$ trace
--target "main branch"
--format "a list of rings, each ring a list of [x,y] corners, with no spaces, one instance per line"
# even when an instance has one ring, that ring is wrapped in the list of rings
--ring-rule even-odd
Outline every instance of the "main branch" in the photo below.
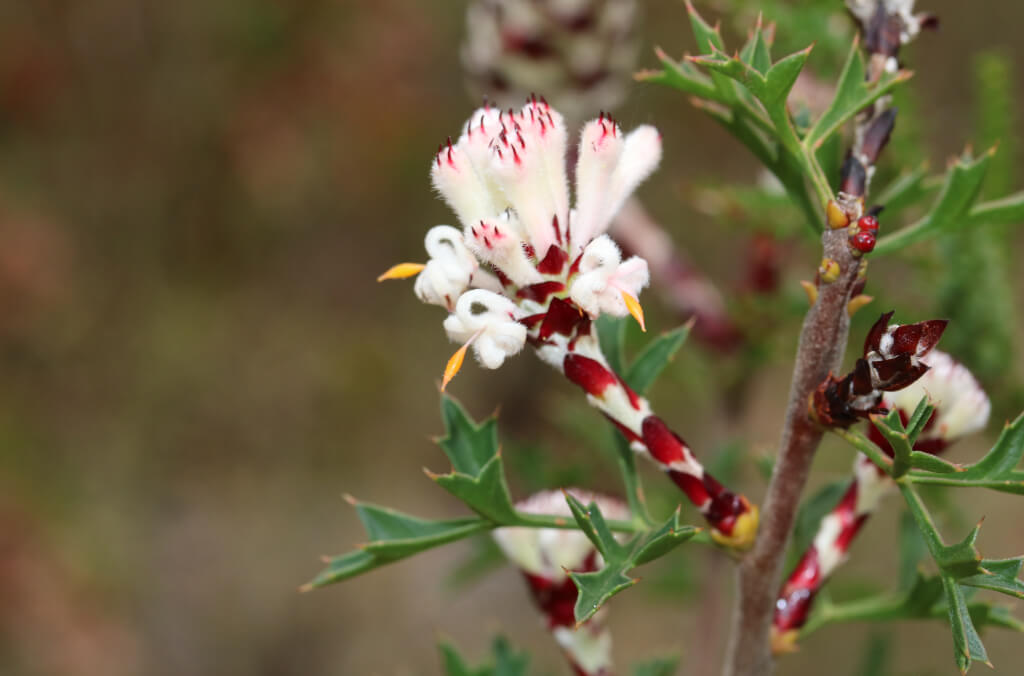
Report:
[[[848,304],[857,281],[861,261],[853,256],[845,229],[827,229],[822,235],[825,263],[835,262],[840,270],[838,276],[830,284],[822,274],[817,299],[806,316],[802,327],[778,457],[763,505],[761,527],[753,549],[738,567],[738,595],[724,673],[728,676],[760,676],[772,672],[770,629],[775,598],[780,582],[785,550],[814,454],[824,433],[808,416],[808,402],[815,388],[826,379],[830,371],[838,371],[846,345],[849,327]]]

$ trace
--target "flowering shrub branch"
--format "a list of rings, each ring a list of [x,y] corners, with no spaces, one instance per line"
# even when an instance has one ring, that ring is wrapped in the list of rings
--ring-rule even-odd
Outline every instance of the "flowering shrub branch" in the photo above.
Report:
[[[867,256],[895,253],[914,243],[976,225],[1024,221],[1024,193],[979,203],[983,179],[994,151],[962,157],[937,178],[915,169],[884,186],[869,203],[881,156],[897,126],[891,91],[911,76],[899,63],[900,49],[936,19],[913,11],[913,0],[846,0],[862,36],[853,41],[831,97],[816,115],[795,115],[789,99],[812,52],[810,47],[773,61],[775,27],[758,20],[744,46],[729,57],[721,33],[686,3],[700,55],[675,60],[659,49],[660,70],[641,73],[637,78],[677,88],[745,145],[774,177],[821,241],[821,257],[813,281],[802,282],[810,303],[801,327],[779,445],[762,509],[716,480],[652,407],[645,392],[683,343],[693,324],[656,337],[628,366],[622,358],[621,320],[631,317],[646,331],[639,294],[652,282],[648,260],[622,251],[607,231],[662,158],[661,133],[646,124],[628,133],[604,112],[581,127],[574,171],[567,170],[570,124],[542,98],[532,97],[518,110],[486,106],[473,112],[458,138],[441,144],[430,166],[433,185],[457,216],[461,227],[438,225],[426,232],[426,263],[399,263],[379,279],[415,278],[414,291],[423,302],[445,308],[444,331],[459,346],[444,369],[444,391],[471,352],[482,367],[495,370],[527,346],[576,386],[616,429],[625,501],[576,489],[543,492],[517,503],[509,491],[494,418],[477,425],[451,398],[441,397],[446,436],[438,442],[452,464],[451,473],[427,475],[471,510],[474,516],[434,521],[352,500],[370,540],[355,551],[332,558],[307,588],[325,586],[444,544],[490,531],[505,556],[523,573],[529,594],[576,674],[611,676],[611,636],[604,622],[607,600],[637,582],[629,573],[692,540],[726,549],[738,563],[736,604],[723,673],[727,676],[759,676],[771,673],[775,658],[824,625],[843,621],[939,618],[949,621],[958,668],[989,660],[977,629],[986,625],[1024,630],[1006,609],[970,597],[977,588],[1024,599],[1023,558],[986,559],[975,546],[979,526],[956,544],[946,545],[915,485],[983,488],[1024,495],[1024,415],[1005,427],[994,447],[978,462],[963,466],[938,457],[950,443],[984,428],[992,405],[968,369],[935,349],[948,323],[939,318],[894,325],[886,312],[868,332],[852,370],[839,377],[853,314],[866,304]],[[897,591],[837,605],[819,596],[885,494],[898,490],[908,506],[909,522],[935,563],[936,575],[907,574]],[[679,507],[662,522],[650,517],[635,465],[636,453],[648,457],[686,496],[710,527],[706,533],[683,523]],[[814,455],[828,431],[857,450],[852,477],[800,507]],[[544,44],[498,11],[472,20],[496,29],[511,51],[542,58]],[[448,674],[525,673],[527,662],[502,643],[495,643],[496,668],[470,669],[450,645],[442,648]],[[784,560],[797,521],[806,532],[788,579],[782,580]],[[880,216],[894,224],[909,206],[924,214],[912,224],[881,235]],[[584,31],[596,14],[554,13],[563,28]],[[636,674],[669,675],[674,661],[639,667]],[[837,161],[847,126],[852,136],[844,161]],[[495,45],[483,41],[473,48],[495,59]],[[507,0],[527,15],[537,7]],[[484,73],[504,72],[495,60]]]

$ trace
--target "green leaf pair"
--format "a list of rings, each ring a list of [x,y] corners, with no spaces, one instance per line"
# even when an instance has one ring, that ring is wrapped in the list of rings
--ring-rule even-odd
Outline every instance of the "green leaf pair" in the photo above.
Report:
[[[575,618],[578,623],[587,621],[613,596],[638,582],[626,574],[633,568],[661,557],[679,545],[693,537],[700,530],[694,527],[680,524],[678,508],[660,528],[637,535],[623,543],[619,542],[609,528],[596,503],[585,506],[572,496],[566,493],[566,499],[578,526],[591,541],[604,560],[604,566],[599,571],[582,573],[574,572],[569,574],[579,591],[574,611]]]

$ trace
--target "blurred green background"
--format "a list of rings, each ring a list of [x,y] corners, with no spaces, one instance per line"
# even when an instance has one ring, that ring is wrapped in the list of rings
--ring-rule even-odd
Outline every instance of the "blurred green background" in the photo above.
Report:
[[[347,550],[364,536],[342,493],[427,516],[455,516],[461,507],[426,478],[420,468],[448,469],[429,437],[441,431],[436,384],[452,347],[440,327],[444,312],[420,304],[405,283],[375,284],[374,277],[397,260],[420,260],[425,229],[454,219],[429,186],[428,165],[438,141],[458,130],[471,109],[459,62],[465,2],[406,0],[271,1],[5,0],[0,12],[0,674],[54,675],[315,674],[438,674],[435,642],[443,634],[478,657],[498,630],[532,651],[536,673],[564,673],[560,659],[513,570],[501,569],[456,591],[442,582],[470,548],[464,543],[419,556],[340,586],[303,595],[296,589],[318,569],[318,556]],[[617,115],[626,127],[653,122],[666,138],[666,161],[639,194],[680,245],[728,295],[738,289],[749,232],[694,209],[695,188],[715,180],[753,184],[758,170],[747,153],[674,91],[635,84]],[[908,54],[916,116],[898,121],[896,133],[921,139],[934,168],[978,138],[972,83],[973,58],[996,47],[1017,72],[1016,110],[1024,110],[1023,5],[1009,0],[974,3],[943,0],[921,4],[943,18],[940,32],[924,35]],[[756,453],[767,453],[776,441],[799,317],[799,280],[813,277],[818,254],[812,240],[784,239],[782,298],[795,309],[779,319],[740,418],[722,413],[718,375],[740,365],[691,342],[653,393],[654,403],[702,455],[738,439]],[[500,423],[519,497],[539,483],[530,468],[615,491],[614,466],[576,432],[595,421],[572,387],[527,353],[493,373],[468,364],[450,389],[478,418],[501,406]],[[681,651],[685,673],[714,674],[728,618],[731,563],[699,552],[681,555],[610,606],[619,663]],[[939,267],[892,257],[873,262],[868,291],[879,298],[856,323],[852,343],[883,308],[908,308],[908,321],[932,307]],[[1020,504],[1004,496],[956,494],[942,524],[956,533],[987,515],[981,546],[992,557],[1021,554]],[[895,641],[886,674],[954,674],[948,629],[934,622],[880,628]],[[854,626],[827,628],[781,665],[783,674],[856,673],[871,632]],[[836,592],[891,583],[897,501],[891,499],[836,579]],[[653,44],[677,55],[693,47],[683,6],[675,0],[643,2],[639,67],[654,66]],[[993,632],[986,641],[999,674],[1024,671],[1021,637]],[[1018,410],[1021,359],[1004,372],[990,430]],[[832,442],[821,449],[814,484],[844,476],[852,455]],[[654,331],[676,323],[651,294],[646,302]],[[741,472],[749,496],[760,498],[764,482],[752,467]],[[960,444],[953,457],[968,460],[992,438]],[[652,493],[664,488],[656,472],[644,469]],[[1021,317],[1006,317],[1019,349]],[[1014,273],[1015,297],[1024,299],[1024,275]]]

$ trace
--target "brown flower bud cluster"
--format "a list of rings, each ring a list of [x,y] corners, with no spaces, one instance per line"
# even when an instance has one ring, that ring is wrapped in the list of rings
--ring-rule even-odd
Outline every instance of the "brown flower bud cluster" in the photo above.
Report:
[[[882,404],[883,393],[901,390],[916,381],[930,369],[921,359],[936,346],[947,324],[947,320],[930,320],[908,325],[889,324],[893,311],[882,315],[869,332],[865,341],[863,357],[858,360],[853,370],[841,379],[831,374],[815,391],[810,401],[810,413],[820,424],[831,427],[848,427],[872,414],[888,412]]]

